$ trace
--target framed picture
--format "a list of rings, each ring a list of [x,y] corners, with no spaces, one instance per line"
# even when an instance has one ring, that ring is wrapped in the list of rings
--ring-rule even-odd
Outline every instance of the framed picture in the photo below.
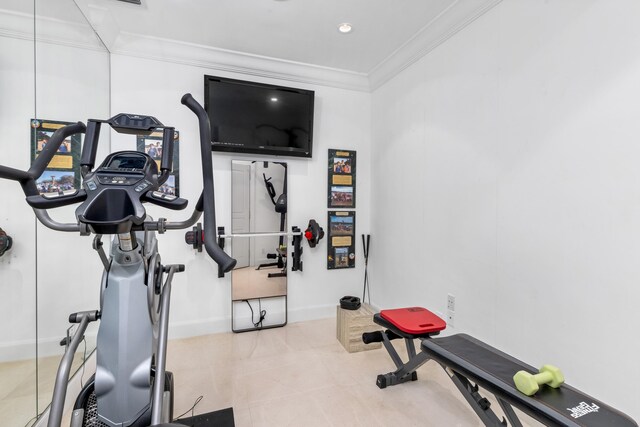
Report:
[[[328,208],[356,208],[356,151],[328,149]]]
[[[52,196],[59,195],[72,194],[81,187],[80,161],[81,149],[81,134],[76,134],[63,141],[56,153],[41,176],[36,181],[36,185],[40,194]],[[31,164],[46,146],[56,130],[73,123],[69,122],[41,119],[30,119],[31,135]]]
[[[328,211],[328,227],[327,264],[327,269],[355,268],[355,211]]]

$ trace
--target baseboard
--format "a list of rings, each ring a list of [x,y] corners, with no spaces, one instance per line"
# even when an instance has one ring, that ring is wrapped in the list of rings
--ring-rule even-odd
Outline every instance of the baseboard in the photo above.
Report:
[[[37,341],[34,339],[0,343],[0,363],[14,361],[26,360],[31,359],[35,359],[37,354],[38,358],[57,356],[61,357],[64,353],[66,347],[60,346],[60,341],[65,337],[61,336],[60,337],[43,339]],[[84,334],[89,342],[95,342],[96,334]]]
[[[169,326],[169,339],[171,340],[231,331],[231,320],[228,316],[224,318],[214,318],[183,322],[178,322],[174,323]],[[330,318],[335,316],[336,304],[332,304],[320,305],[290,310],[288,313],[288,323],[292,323],[311,320]],[[238,316],[236,319],[236,324],[242,324],[247,323],[251,318],[247,316]]]
[[[337,302],[334,304],[320,305],[308,307],[301,308],[289,311],[289,322],[292,323],[311,320],[315,320],[328,318],[335,317],[336,313],[336,307],[338,304]]]
[[[192,321],[174,322],[169,325],[169,340],[178,339],[231,331],[231,317],[215,317],[217,318],[201,319]],[[36,339],[0,343],[0,363],[5,362],[32,359],[36,358]],[[336,304],[319,305],[289,310],[288,319],[289,323],[330,318],[335,316]],[[62,356],[65,349],[58,344],[63,337],[42,339],[37,343],[37,357]],[[235,324],[245,324],[251,319],[247,316],[238,316]],[[95,342],[96,334],[87,334],[87,339],[91,342]],[[377,306],[371,305],[377,310]]]

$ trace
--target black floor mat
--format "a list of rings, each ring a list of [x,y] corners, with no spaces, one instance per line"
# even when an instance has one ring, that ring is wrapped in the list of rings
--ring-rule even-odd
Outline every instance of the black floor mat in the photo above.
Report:
[[[172,422],[184,425],[194,427],[235,427],[234,421],[233,408],[227,408],[217,411],[203,414],[192,417],[176,420]]]

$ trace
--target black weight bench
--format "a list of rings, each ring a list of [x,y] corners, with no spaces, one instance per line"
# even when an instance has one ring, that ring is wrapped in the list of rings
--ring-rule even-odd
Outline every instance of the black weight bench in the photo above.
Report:
[[[387,329],[382,332],[365,333],[362,338],[365,343],[382,342],[398,369],[394,372],[378,375],[376,383],[380,389],[405,382],[418,380],[416,370],[429,360],[434,360],[443,367],[452,381],[481,420],[487,426],[523,426],[513,408],[517,408],[543,424],[550,426],[585,427],[639,427],[632,419],[619,411],[566,384],[554,389],[543,384],[535,395],[527,396],[516,389],[513,378],[516,372],[523,370],[534,374],[539,372],[531,366],[466,334],[458,334],[446,337],[432,338],[446,328],[445,321],[421,306],[383,311],[374,315],[374,322]],[[480,388],[494,394],[507,419],[499,418],[491,408],[491,403],[480,394]],[[391,343],[391,340],[404,338],[409,359],[404,363]],[[421,339],[420,352],[416,353],[414,339]]]

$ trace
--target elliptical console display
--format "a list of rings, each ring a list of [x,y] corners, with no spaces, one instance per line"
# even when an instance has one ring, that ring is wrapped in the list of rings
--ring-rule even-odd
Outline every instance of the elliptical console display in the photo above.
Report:
[[[95,172],[87,174],[83,186],[87,194],[87,200],[77,209],[76,214],[79,221],[90,226],[94,232],[101,234],[110,234],[124,232],[142,224],[145,219],[145,210],[141,203],[146,201],[158,204],[171,209],[184,209],[187,205],[187,200],[183,199],[157,191],[160,186],[158,178],[158,170],[156,162],[145,153],[127,151],[110,154]]]

